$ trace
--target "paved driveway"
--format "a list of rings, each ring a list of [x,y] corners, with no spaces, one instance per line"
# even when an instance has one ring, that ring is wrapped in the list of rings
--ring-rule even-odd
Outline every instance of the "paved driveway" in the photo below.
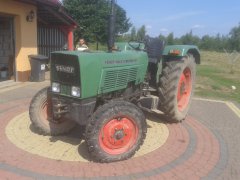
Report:
[[[81,138],[81,128],[77,127],[69,135],[56,138],[38,135],[34,130],[29,122],[28,111],[29,103],[33,95],[41,88],[48,85],[49,81],[40,83],[27,83],[19,84],[5,88],[0,88],[0,179],[125,179],[212,179],[240,179],[240,145],[240,111],[238,106],[230,102],[222,102],[199,99],[194,99],[188,118],[181,124],[168,124],[161,120],[161,115],[147,115],[148,120],[148,132],[146,141],[134,158],[121,162],[106,164],[93,163],[88,155],[84,142]]]
[[[240,179],[240,147],[240,111],[238,108],[238,106],[230,102],[213,101],[197,99],[193,101],[192,107],[190,113],[190,115],[196,118],[200,122],[204,125],[217,136],[221,146],[221,155],[222,161],[219,169],[216,169],[216,171],[219,171],[220,175],[219,179]]]

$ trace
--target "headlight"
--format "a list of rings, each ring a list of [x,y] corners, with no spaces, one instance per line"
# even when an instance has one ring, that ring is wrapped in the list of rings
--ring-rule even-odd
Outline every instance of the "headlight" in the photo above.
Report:
[[[80,97],[80,88],[78,87],[72,86],[71,91],[72,96],[79,97]]]
[[[60,93],[60,84],[59,83],[53,82],[52,85],[52,92]]]

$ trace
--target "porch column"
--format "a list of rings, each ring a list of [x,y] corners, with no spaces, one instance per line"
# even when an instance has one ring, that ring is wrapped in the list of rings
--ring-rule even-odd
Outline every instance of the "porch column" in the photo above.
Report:
[[[73,30],[74,29],[70,28],[68,30],[68,50],[74,50],[73,41],[74,37],[73,36]]]
[[[73,45],[74,41],[74,37],[73,30],[76,29],[76,26],[60,26],[61,29],[63,33],[67,36],[68,50],[74,50],[74,43]]]

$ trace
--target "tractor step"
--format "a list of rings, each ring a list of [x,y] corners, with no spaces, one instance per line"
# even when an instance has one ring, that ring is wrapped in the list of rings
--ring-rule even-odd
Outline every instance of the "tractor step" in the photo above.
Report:
[[[159,98],[157,96],[151,95],[146,95],[148,96],[141,97],[138,102],[138,106],[142,109],[149,112],[156,111],[158,111],[159,102]]]

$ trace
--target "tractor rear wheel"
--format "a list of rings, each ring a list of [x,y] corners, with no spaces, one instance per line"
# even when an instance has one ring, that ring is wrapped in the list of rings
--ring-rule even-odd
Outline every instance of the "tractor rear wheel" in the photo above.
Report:
[[[189,55],[185,57],[180,61],[171,61],[166,63],[161,76],[158,90],[159,94],[160,104],[160,110],[164,112],[170,122],[180,122],[185,119],[188,112],[193,94],[194,86],[195,82],[196,68],[196,64],[193,55],[189,54]]]
[[[142,144],[145,138],[147,129],[145,117],[142,111],[137,107],[133,104],[128,102],[122,101],[113,101],[100,107],[96,110],[87,126],[85,135],[88,148],[90,154],[95,161],[108,163],[127,159],[135,154]]]
[[[60,135],[69,132],[76,124],[75,122],[68,119],[61,118],[55,121],[52,117],[52,111],[51,96],[49,91],[49,87],[48,87],[39,91],[33,98],[30,104],[29,112],[30,118],[31,121],[38,132],[43,135]]]

